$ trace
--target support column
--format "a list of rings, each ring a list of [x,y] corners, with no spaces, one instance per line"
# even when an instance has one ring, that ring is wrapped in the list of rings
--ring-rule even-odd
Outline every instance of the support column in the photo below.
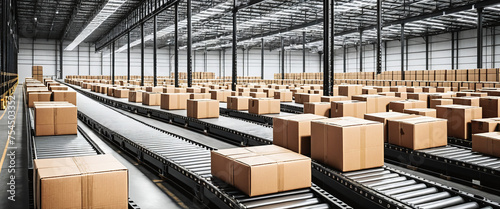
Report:
[[[157,86],[157,34],[156,36],[157,28],[157,16],[155,15],[153,19],[153,86]]]
[[[91,75],[91,56],[90,52],[91,48],[91,43],[89,43],[88,50],[88,63],[89,67],[88,71],[88,75]]]
[[[205,45],[204,54],[204,72],[207,72],[207,48]]]
[[[144,86],[144,68],[145,70],[144,61],[144,57],[145,59],[144,52],[145,45],[144,40],[144,23],[141,23],[141,28],[140,26],[141,35],[140,33],[141,39],[141,83],[140,81],[141,86]]]
[[[363,72],[363,42],[362,44],[363,38],[363,32],[364,31],[360,30],[360,34],[359,38],[360,36],[359,49],[359,68],[360,72]]]
[[[307,32],[303,31],[302,43],[303,49],[303,73],[307,72],[306,71],[306,51],[305,47],[306,37],[306,33]]]
[[[455,69],[455,32],[452,32],[451,35],[452,35],[451,42],[451,69]]]
[[[112,53],[111,51],[112,57],[111,55],[112,61],[112,73],[111,77],[112,85],[116,84],[115,83],[115,43],[113,40],[112,45]]]
[[[222,66],[222,60],[221,59],[222,57],[221,50],[219,50],[219,71],[218,76],[221,77],[222,77],[221,72],[222,68],[221,64]]]
[[[384,69],[386,69],[383,71],[387,71],[387,41],[384,41],[384,65],[385,65]],[[402,74],[402,78],[404,81],[404,74]],[[380,66],[381,68],[381,65]],[[377,72],[378,74],[378,71]]]
[[[324,57],[323,62],[323,90],[324,96],[329,96],[330,94],[330,53],[332,53],[330,50],[330,35],[334,35],[330,33],[331,26],[330,24],[332,13],[333,13],[332,9],[332,0],[324,0],[323,3],[323,53]]]
[[[60,69],[59,74],[60,72],[59,78],[62,79],[63,79],[63,42],[61,39],[59,47],[60,54],[58,55],[60,55],[59,62],[60,62],[59,65]],[[102,74],[102,67],[101,69],[101,76]]]
[[[187,2],[187,77],[188,87],[192,87],[192,58],[191,54],[192,50],[192,0],[186,0]]]
[[[477,23],[477,68],[480,69],[482,68],[483,56],[483,12],[484,8],[477,8],[477,18],[478,16]]]
[[[283,36],[280,37],[281,45],[281,60],[280,58],[281,62],[281,77],[283,81],[285,77],[285,57],[284,44],[284,40]]]
[[[426,47],[425,52],[426,66],[426,70],[429,70],[429,37],[427,34],[425,37],[425,49]]]
[[[232,32],[232,81],[231,85],[232,91],[236,91],[237,79],[237,0],[233,0],[233,11]]]
[[[242,48],[242,53],[243,51],[242,55],[243,53],[242,60],[242,75],[245,76],[245,48]]]
[[[131,47],[130,42],[130,31],[128,31],[127,34],[127,82],[130,81],[130,75],[131,67],[130,50]]]
[[[174,81],[175,87],[179,87],[179,71],[178,73],[179,65],[179,50],[178,31],[178,5],[179,3],[177,2],[174,7],[174,20],[175,24],[174,37],[175,41],[174,46]]]
[[[382,70],[382,56],[381,42],[382,22],[382,0],[377,0],[377,28],[376,55],[376,74],[381,74]],[[402,78],[404,81],[404,73],[402,73]],[[387,50],[385,46],[384,48],[387,53]],[[387,58],[387,56],[385,56],[385,61]],[[387,62],[385,62],[386,67],[387,66]],[[384,41],[385,45],[386,47],[386,41],[385,43]],[[387,71],[387,67],[385,70]]]
[[[346,73],[347,71],[347,64],[346,66],[347,62],[346,64],[347,56],[347,48],[344,44],[343,49],[343,72]]]
[[[492,44],[491,50],[492,50],[491,54],[492,54],[491,68],[495,68],[495,64],[496,58],[495,60],[496,50],[495,51],[496,43],[496,26],[493,26],[491,29],[492,38],[492,42],[491,46]]]
[[[264,79],[264,40],[265,39],[261,38],[261,79]]]
[[[222,54],[223,63],[222,61],[223,64],[223,77],[226,77],[226,58],[225,60],[226,49],[223,49]]]
[[[401,55],[400,59],[401,59],[401,74],[404,78],[405,70],[405,61],[404,57],[405,53],[404,52],[405,46],[404,27],[404,23],[401,24],[401,29],[400,42],[401,46],[400,51]]]

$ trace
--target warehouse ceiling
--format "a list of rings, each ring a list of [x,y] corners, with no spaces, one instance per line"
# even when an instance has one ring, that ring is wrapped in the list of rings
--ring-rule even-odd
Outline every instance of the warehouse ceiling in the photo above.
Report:
[[[287,50],[302,50],[303,35],[305,31],[305,47],[312,51],[321,51],[323,35],[323,0],[242,0],[237,2],[240,8],[237,15],[238,43],[239,48],[261,47],[261,38],[264,38],[264,47],[269,50],[280,49],[282,36]],[[498,0],[382,0],[383,21],[382,40],[399,40],[401,33],[401,23],[405,22],[405,37],[421,37],[453,31],[472,29],[477,28],[477,6],[484,6],[483,19],[484,27],[498,24],[500,20]],[[60,39],[72,40],[79,34],[105,2],[97,0],[84,1],[68,0],[53,1],[41,0],[36,1],[18,0],[18,8],[20,33],[22,37]],[[193,50],[216,50],[232,47],[232,8],[233,0],[197,0],[192,2],[193,20]],[[360,31],[362,31],[362,44],[375,44],[377,34],[375,29],[376,17],[376,0],[335,0],[335,47],[360,45]],[[128,0],[123,5],[88,37],[84,42],[104,43],[111,30],[124,20],[131,11],[146,1]],[[173,7],[160,13],[157,18],[158,47],[165,47],[173,44],[174,36],[174,14]],[[180,45],[183,50],[186,45],[186,0],[181,0],[179,6]],[[144,24],[146,47],[152,47],[153,19]],[[132,47],[140,45],[140,28],[135,28],[131,33]],[[116,52],[126,51],[127,36],[117,39]]]

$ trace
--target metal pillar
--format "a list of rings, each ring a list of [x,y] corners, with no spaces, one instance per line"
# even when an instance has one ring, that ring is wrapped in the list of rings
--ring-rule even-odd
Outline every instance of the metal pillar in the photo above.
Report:
[[[62,79],[63,79],[63,42],[61,39],[59,47],[60,54],[58,55],[60,55],[59,62],[60,62],[59,65],[60,69],[59,74],[59,78]],[[102,71],[101,74],[102,76]]]
[[[77,49],[77,74],[80,75],[80,52],[79,48],[80,48],[78,44]],[[34,55],[35,54],[31,55],[34,56]]]
[[[144,68],[145,70],[144,61],[144,57],[145,59],[144,52],[145,45],[144,40],[144,23],[141,23],[140,32],[141,32],[140,37],[141,35],[141,80],[140,85],[143,86],[144,86]]]
[[[207,72],[207,48],[205,45],[204,54],[204,72]]]
[[[384,71],[387,71],[387,41],[384,41]],[[404,80],[404,74],[402,74],[402,80]],[[378,70],[377,68],[377,73],[379,73]],[[377,65],[379,64],[377,61]],[[381,64],[380,67],[381,69]],[[380,72],[381,74],[381,71]]]
[[[112,61],[112,73],[111,77],[112,85],[116,84],[115,83],[115,42],[112,42],[112,51],[111,53],[112,57],[111,55]]]
[[[196,72],[197,65],[196,62],[197,61],[196,54],[196,48],[193,52],[193,72]]]
[[[245,48],[242,49],[243,54],[242,59],[242,75],[245,76]]]
[[[130,81],[131,62],[130,57],[130,31],[128,31],[127,34],[127,82]]]
[[[377,0],[377,28],[376,55],[376,74],[381,74],[382,70],[382,57],[381,41],[382,21],[382,0]],[[404,81],[404,75],[402,72],[402,78]],[[388,56],[385,56],[385,60],[386,58]],[[385,41],[385,45],[386,47],[386,43]],[[386,48],[385,49],[387,52]]]
[[[187,2],[187,79],[188,87],[192,87],[192,58],[191,54],[192,50],[192,0],[186,0]]]
[[[264,40],[265,39],[261,38],[261,79],[264,79]]]
[[[346,63],[347,57],[347,48],[344,44],[343,49],[343,72],[346,73],[347,71],[347,67]]]
[[[155,15],[153,19],[153,86],[157,86],[157,34],[156,36],[157,28],[157,16]]]
[[[305,47],[306,37],[306,33],[307,32],[303,31],[302,43],[303,49],[303,73],[307,72],[306,71],[306,51]]]
[[[226,76],[225,72],[226,74],[226,61],[225,56],[226,52],[225,54],[226,50],[224,48],[222,51],[222,57],[223,63],[222,61],[223,65],[223,76],[224,80]]]
[[[401,26],[401,34],[400,38],[401,50],[400,48],[401,55],[400,60],[401,58],[401,74],[403,77],[405,73],[404,72],[404,65],[405,61],[404,56],[405,52],[404,54],[405,45],[404,28],[404,23],[402,23]]]
[[[331,86],[330,82],[332,77],[334,76],[329,74],[333,71],[333,60],[331,60],[331,55],[333,55],[333,49],[332,51],[333,45],[333,13],[334,15],[333,6],[333,0],[324,0],[323,3],[323,29],[323,53],[324,57],[323,62],[323,90],[324,96],[330,96]]]
[[[362,44],[363,38],[363,32],[364,31],[360,30],[360,34],[359,38],[360,36],[359,49],[359,68],[360,72],[363,72],[363,42]]]
[[[218,74],[219,78],[223,76],[221,74],[222,66],[222,62],[221,57],[222,59],[221,50],[219,50],[219,73]]]
[[[178,27],[178,4],[180,3],[176,3],[174,7],[174,20],[175,24],[174,37],[175,41],[174,46],[174,81],[175,87],[179,87],[179,82],[178,78],[179,74],[178,70],[179,68],[178,61],[179,63],[179,54]]]
[[[285,57],[284,44],[284,40],[283,36],[280,37],[281,45],[281,59],[280,57],[281,63],[281,75],[283,81],[285,77]]]
[[[478,16],[477,23],[477,68],[480,69],[482,68],[483,56],[483,12],[484,8],[477,8],[477,18]]]
[[[452,35],[451,42],[451,69],[455,69],[455,32],[452,32],[451,35]]]
[[[248,49],[247,52],[247,78],[249,75],[249,70],[250,72],[249,68],[250,70],[249,65],[249,55],[250,49]]]
[[[405,47],[406,53],[406,59],[405,57],[406,62],[405,63],[407,72],[409,70],[409,66],[408,68],[409,62],[408,63],[409,58],[408,60],[409,52],[409,40],[407,37],[405,41],[406,41]]]
[[[425,49],[426,47],[425,52],[426,66],[426,70],[429,70],[429,36],[427,35],[423,38],[425,38]]]
[[[491,29],[492,38],[492,42],[491,46],[492,44],[491,51],[492,49],[491,55],[492,53],[491,57],[492,55],[491,61],[492,65],[491,63],[491,68],[495,68],[495,59],[496,61],[495,57],[496,53],[495,49],[496,45],[496,28],[494,25]]]
[[[91,48],[91,43],[89,43],[88,48],[88,60],[89,70],[88,68],[89,72],[88,70],[88,75],[91,75],[91,59],[90,61],[91,56],[90,52]]]
[[[232,32],[232,81],[231,85],[232,91],[236,91],[237,77],[237,0],[233,0],[233,18],[232,27],[233,31]]]

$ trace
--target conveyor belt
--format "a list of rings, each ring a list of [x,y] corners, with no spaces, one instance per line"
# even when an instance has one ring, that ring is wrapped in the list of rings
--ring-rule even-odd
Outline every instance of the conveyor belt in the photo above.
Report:
[[[222,102],[219,104],[220,108],[220,114],[230,116],[228,117],[233,117],[259,123],[260,124],[268,127],[272,127],[274,117],[295,115],[296,114],[285,112],[281,112],[278,114],[268,114],[260,115],[247,112],[249,111],[244,111],[232,110],[227,108],[227,103],[222,103]]]
[[[121,148],[158,171],[159,174],[170,179],[174,178],[185,185],[199,200],[209,204],[214,204],[220,208],[266,208],[287,207],[350,208],[348,206],[314,185],[309,189],[304,189],[250,198],[236,189],[224,183],[212,178],[210,170],[210,147],[192,143],[189,139],[170,135],[131,119],[79,94],[78,98],[79,106],[79,118]]]
[[[366,208],[413,208],[415,205],[401,199],[397,199],[386,193],[382,193],[375,188],[370,187],[355,179],[351,179],[342,173],[315,162],[313,162],[312,170],[313,176],[313,181],[329,192],[333,193],[337,196],[341,196],[345,198],[344,200],[353,205]],[[500,208],[499,203],[492,202],[485,198],[481,197],[451,188],[417,177],[393,169],[389,167],[382,168],[391,172],[391,177],[395,173],[400,176],[413,180],[419,184],[421,183],[429,187],[433,187],[440,191],[447,191],[453,196],[459,197],[463,199],[465,203],[472,204],[467,202],[474,202],[481,206],[490,206],[494,208]],[[112,134],[105,133],[109,138],[118,139],[116,143],[126,147],[125,143],[126,139],[123,137],[117,137]],[[197,165],[195,169],[200,172],[205,171],[208,168],[203,165],[199,165],[194,162],[193,166]],[[134,149],[128,148],[133,153],[142,153],[139,148]],[[92,121],[91,117],[81,114],[83,118],[87,118],[87,120]],[[144,154],[138,155],[138,158],[147,159]],[[188,157],[187,161],[196,159],[196,156]],[[179,179],[182,174],[194,178],[188,173],[182,173],[178,178]],[[180,169],[175,165],[168,165],[173,166],[175,171]],[[97,100],[101,100],[99,95],[95,95]],[[161,173],[163,172],[161,167],[158,167]],[[106,129],[106,127],[101,127],[97,125],[101,129]],[[94,117],[100,117],[98,114]],[[166,167],[163,170],[168,170]],[[149,158],[154,159],[154,157]]]
[[[281,102],[281,111],[293,113],[302,113],[304,112],[303,107],[304,109],[304,105],[302,104],[297,103],[293,102]]]
[[[385,144],[385,158],[399,164],[409,165],[424,171],[431,171],[440,175],[447,176],[463,183],[482,187],[497,194],[500,194],[500,158],[485,155],[480,153],[474,152],[469,148],[452,145],[421,150],[414,150],[389,144]]]

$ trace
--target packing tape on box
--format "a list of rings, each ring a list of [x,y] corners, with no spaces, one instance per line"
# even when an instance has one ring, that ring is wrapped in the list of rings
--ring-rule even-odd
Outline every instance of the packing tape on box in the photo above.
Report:
[[[366,159],[365,161],[366,155],[366,136],[367,138],[366,130],[366,126],[363,124],[360,128],[360,148],[361,146],[360,153],[360,164],[361,168],[364,168],[366,164]]]
[[[284,191],[284,173],[285,175],[284,163],[282,162],[277,162],[278,176],[278,192],[280,192]]]
[[[327,165],[329,163],[328,158],[328,154],[327,156],[328,150],[328,124],[326,123],[321,123],[323,126],[323,159]]]
[[[92,175],[88,175],[87,167],[84,162],[82,162],[75,157],[72,158],[72,159],[79,170],[81,178],[81,201],[82,208],[89,208],[92,204],[91,199],[92,201],[92,191],[93,179]]]

